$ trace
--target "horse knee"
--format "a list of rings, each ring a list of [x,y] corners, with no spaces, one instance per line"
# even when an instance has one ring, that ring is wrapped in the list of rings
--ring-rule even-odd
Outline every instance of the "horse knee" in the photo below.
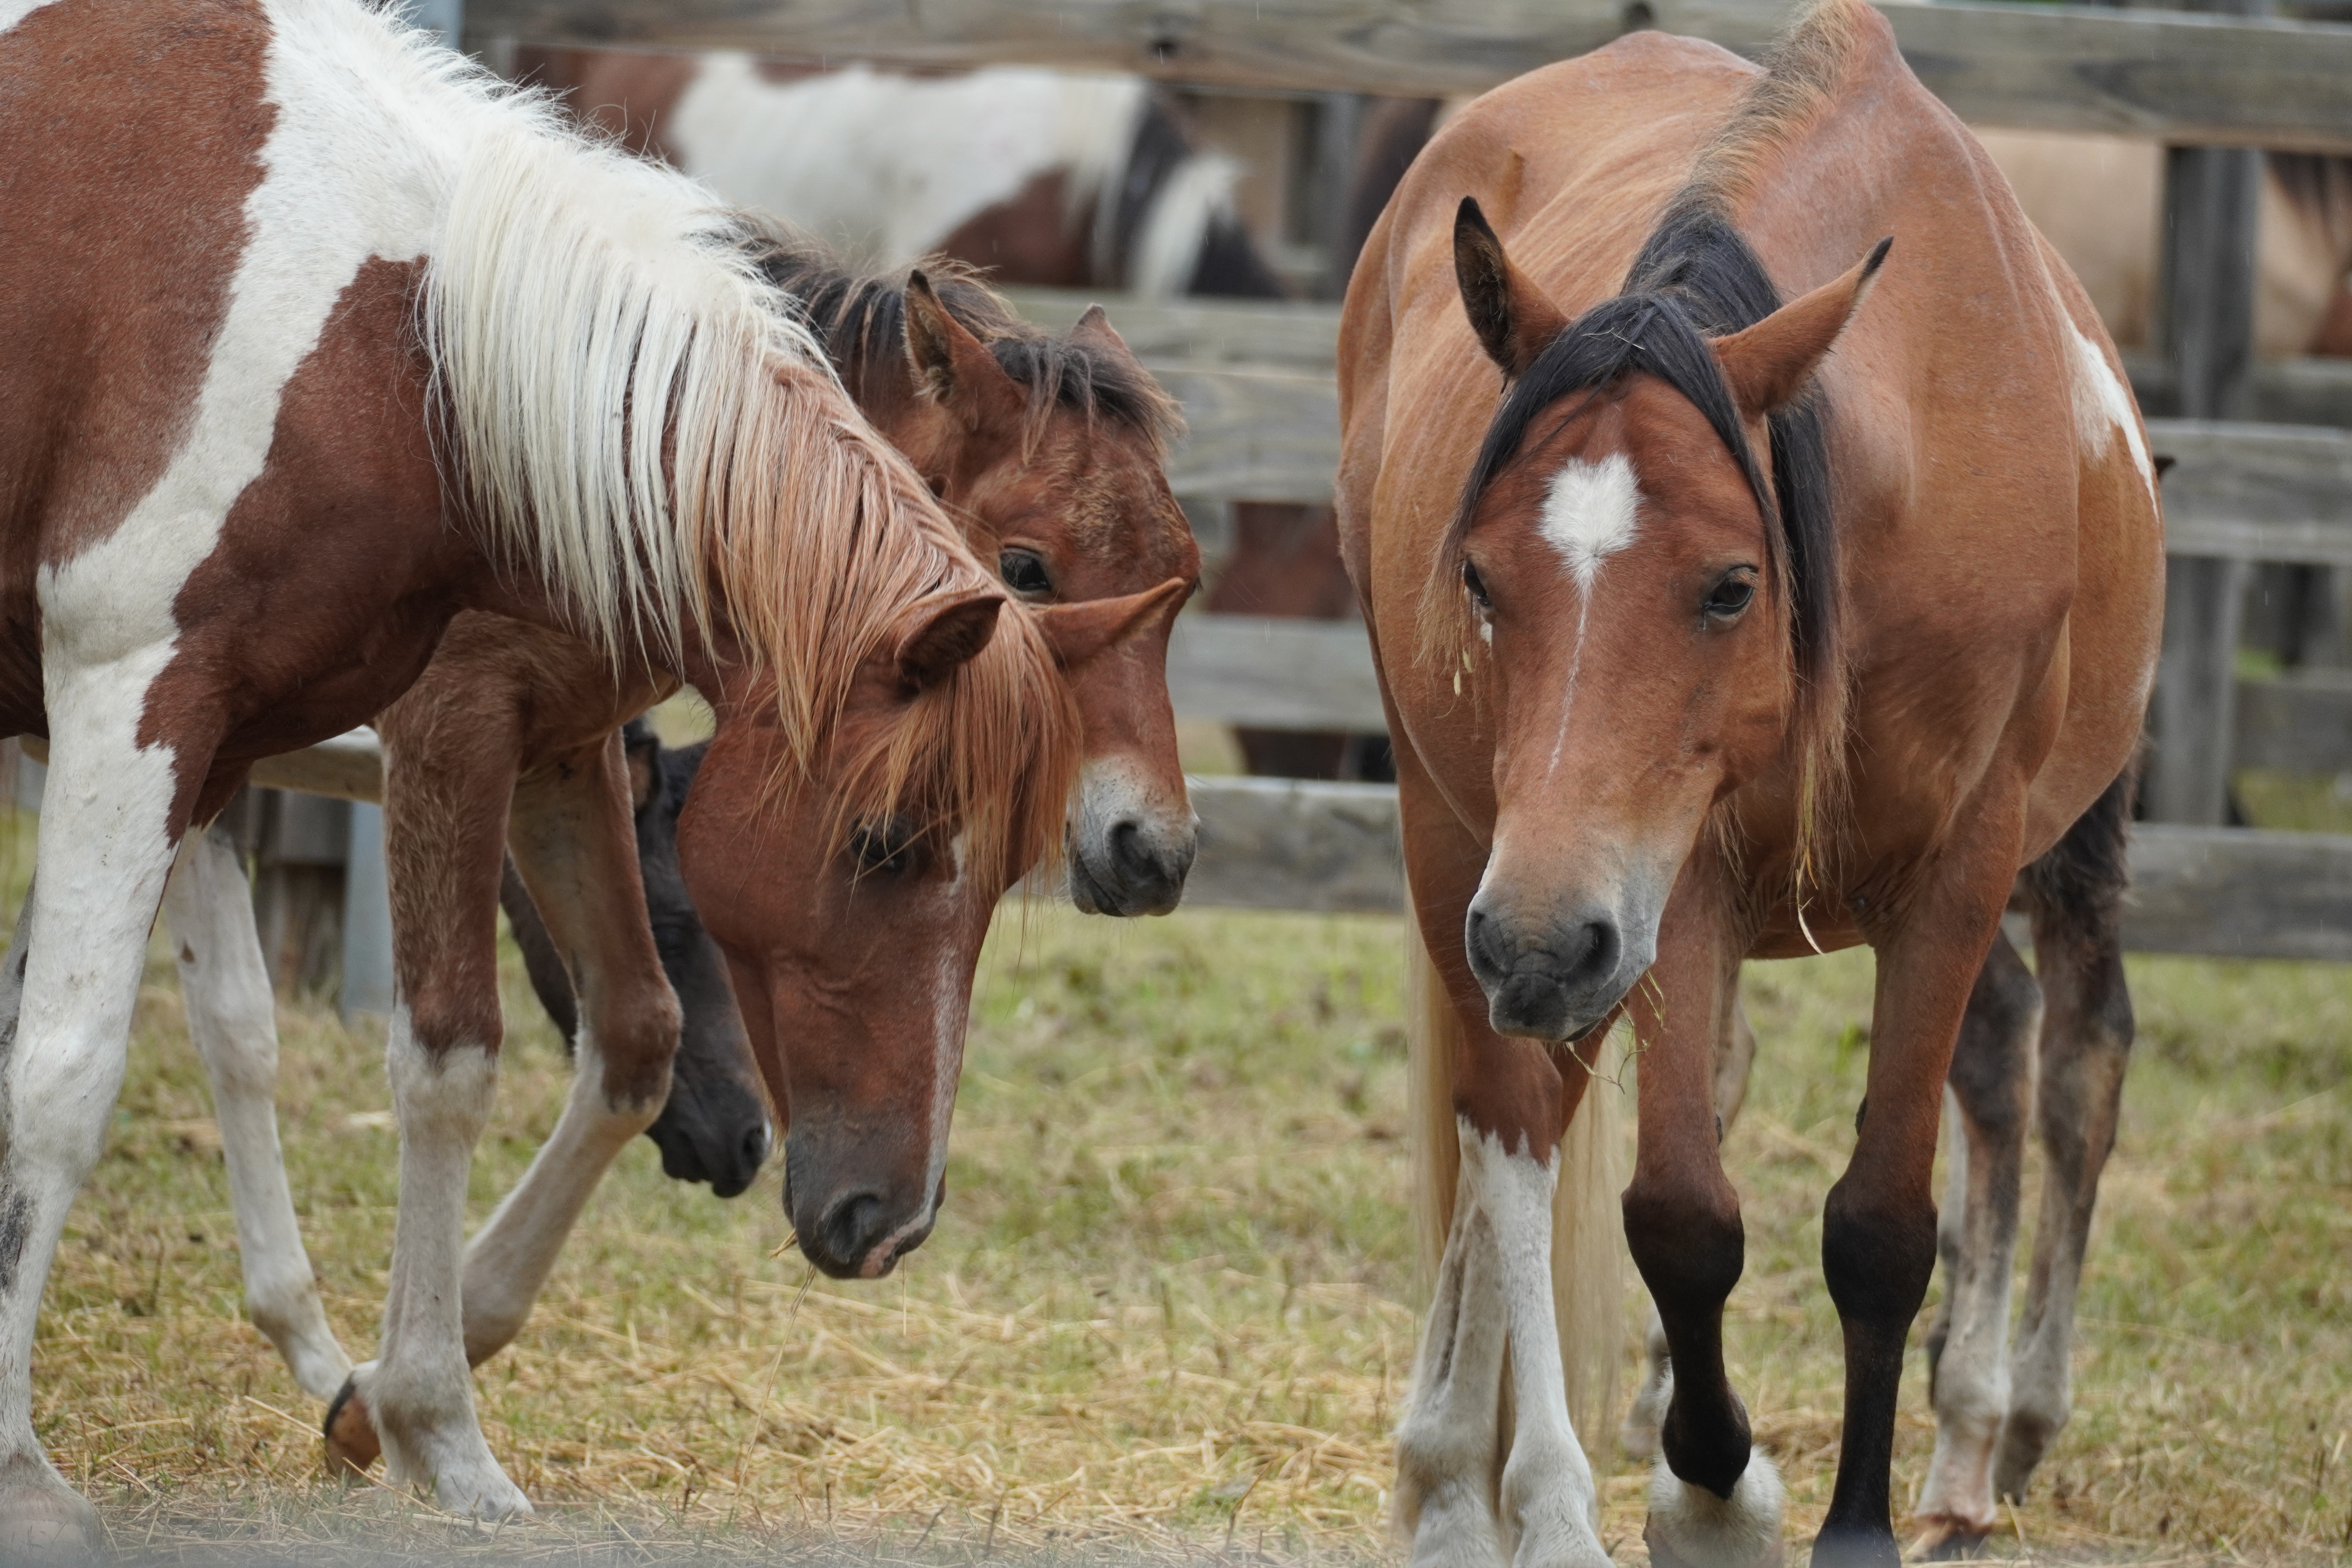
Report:
[[[1932,1202],[1892,1202],[1859,1192],[1850,1175],[1833,1185],[1825,1203],[1822,1244],[1823,1269],[1831,1295],[1843,1321],[1906,1332],[1925,1297],[1937,1257],[1937,1217]]]
[[[677,1050],[683,1017],[674,994],[665,985],[623,1003],[602,1005],[589,1022],[584,1043],[600,1063],[601,1085],[607,1102],[616,1112],[640,1112],[648,1125],[659,1113],[668,1095],[672,1063]]]
[[[407,1035],[427,1061],[439,1063],[452,1053],[473,1047],[495,1059],[503,1045],[503,1018],[494,986],[486,988],[457,984],[422,984],[405,1005]]]
[[[1712,1182],[1638,1177],[1622,1195],[1622,1205],[1629,1248],[1663,1315],[1670,1317],[1719,1306],[1738,1282],[1744,1268],[1744,1232],[1736,1193],[1719,1176]]]

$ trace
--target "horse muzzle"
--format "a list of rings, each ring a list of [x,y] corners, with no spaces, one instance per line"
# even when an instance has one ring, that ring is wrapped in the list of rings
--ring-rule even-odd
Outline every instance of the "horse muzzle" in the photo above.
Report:
[[[763,1101],[751,1089],[733,1081],[716,1080],[695,1086],[674,1071],[670,1099],[646,1134],[661,1152],[664,1173],[677,1182],[709,1184],[715,1195],[723,1199],[738,1196],[751,1185],[772,1146],[772,1131]]]
[[[1170,913],[1179,903],[1198,846],[1195,825],[1188,805],[1171,813],[1150,801],[1118,771],[1089,769],[1067,837],[1069,891],[1074,903],[1082,912],[1122,916],[1156,915]]]
[[[786,1143],[784,1207],[794,1227],[800,1250],[818,1270],[835,1279],[880,1279],[893,1270],[900,1258],[921,1245],[934,1226],[944,1194],[944,1179],[929,1190],[899,1182],[862,1180],[845,1172],[834,1175],[821,1158],[803,1157],[797,1131]]]
[[[1568,906],[1533,921],[1514,913],[1483,889],[1472,903],[1465,922],[1465,949],[1472,971],[1488,998],[1490,1026],[1501,1035],[1554,1041],[1578,1039],[1607,1018],[1654,960],[1657,920],[1602,903]]]

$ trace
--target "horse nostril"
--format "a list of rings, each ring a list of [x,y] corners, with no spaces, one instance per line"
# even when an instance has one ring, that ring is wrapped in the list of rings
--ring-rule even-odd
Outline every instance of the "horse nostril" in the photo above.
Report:
[[[843,1266],[853,1267],[879,1241],[885,1228],[884,1205],[879,1195],[861,1192],[838,1199],[821,1219],[818,1227],[826,1254]]]
[[[769,1135],[765,1125],[755,1125],[747,1131],[742,1140],[740,1152],[741,1167],[747,1173],[756,1173],[767,1157],[769,1151]]]
[[[1139,881],[1155,878],[1160,869],[1143,847],[1140,824],[1129,818],[1115,824],[1108,833],[1111,862],[1121,876],[1130,881]]]
[[[1571,985],[1596,981],[1614,973],[1622,954],[1622,937],[1614,921],[1600,920],[1588,922],[1579,933],[1579,948],[1565,953],[1562,979]]]

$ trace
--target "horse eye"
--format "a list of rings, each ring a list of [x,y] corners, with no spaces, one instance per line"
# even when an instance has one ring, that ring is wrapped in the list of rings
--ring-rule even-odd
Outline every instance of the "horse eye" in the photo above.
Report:
[[[1493,607],[1491,597],[1475,564],[1466,560],[1462,564],[1462,574],[1465,587],[1475,605],[1482,611],[1491,611]]]
[[[1000,574],[1006,584],[1015,592],[1026,595],[1040,595],[1051,593],[1053,585],[1043,559],[1033,552],[1021,549],[1008,549],[1001,552],[999,563]]]
[[[915,837],[902,818],[892,817],[877,824],[861,824],[851,832],[848,847],[863,870],[897,876],[912,868],[917,847]]]
[[[1727,620],[1735,618],[1748,608],[1753,598],[1756,585],[1753,569],[1742,566],[1728,572],[1710,591],[1702,607],[1704,615],[1713,619]]]

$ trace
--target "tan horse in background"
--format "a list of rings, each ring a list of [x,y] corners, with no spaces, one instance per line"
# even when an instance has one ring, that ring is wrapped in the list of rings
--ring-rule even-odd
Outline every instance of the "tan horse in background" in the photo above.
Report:
[[[2154,670],[2163,567],[2153,467],[2114,352],[2083,291],[2027,224],[1979,145],[1906,69],[1882,17],[1857,0],[1826,0],[1759,71],[1713,46],[1646,33],[1505,86],[1458,115],[1421,156],[1368,243],[1349,293],[1341,340],[1343,546],[1372,631],[1397,747],[1409,876],[1433,1005],[1414,1022],[1423,1196],[1445,1217],[1444,1258],[1400,1444],[1399,1499],[1417,1563],[1601,1563],[1594,1490],[1568,1410],[1566,1366],[1614,1360],[1613,1316],[1556,1317],[1552,1255],[1584,1256],[1607,1189],[1591,1182],[1554,1201],[1568,1133],[1612,1023],[1630,1014],[1640,1048],[1640,1137],[1624,1232],[1662,1314],[1677,1375],[1651,1495],[1652,1561],[1730,1566],[1778,1556],[1782,1494],[1723,1367],[1721,1309],[1742,1268],[1738,1201],[1720,1165],[1711,1079],[1739,962],[1870,942],[1880,959],[1867,1092],[1851,1166],[1827,1197],[1823,1265],[1846,1336],[1845,1422],[1836,1486],[1815,1561],[1895,1563],[1888,1472],[1904,1344],[1937,1256],[1931,1175],[1946,1069],[2020,870],[2120,849],[2110,824],[2061,845],[2128,768]]]

